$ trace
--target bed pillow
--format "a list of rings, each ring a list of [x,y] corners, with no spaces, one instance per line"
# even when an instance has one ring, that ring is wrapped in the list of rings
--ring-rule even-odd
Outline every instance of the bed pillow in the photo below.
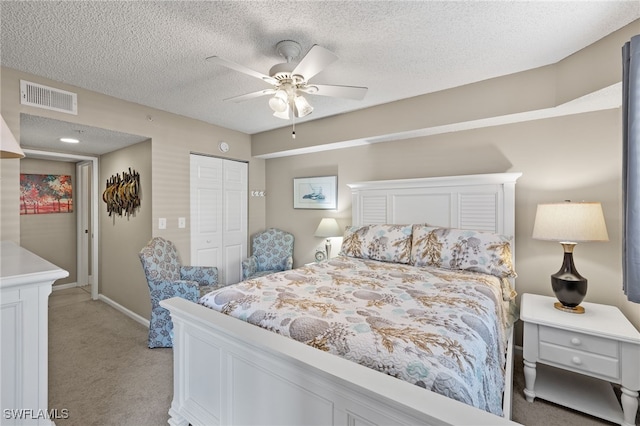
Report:
[[[381,224],[379,225],[352,226],[346,228],[341,249],[341,254],[350,257],[408,264],[411,259],[411,249],[412,225],[395,225]]]
[[[455,270],[465,270],[479,272],[493,275],[503,278],[513,278],[517,276],[513,267],[511,252],[511,238],[490,232],[418,225],[413,225],[411,263],[415,266],[431,266]]]

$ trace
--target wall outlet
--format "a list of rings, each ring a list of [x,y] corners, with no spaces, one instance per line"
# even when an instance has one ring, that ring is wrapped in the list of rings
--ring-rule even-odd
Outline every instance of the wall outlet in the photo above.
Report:
[[[166,229],[167,224],[166,219],[167,218],[159,218],[158,227],[160,229]]]
[[[186,218],[184,217],[179,217],[178,220],[178,228],[185,228],[186,226]]]

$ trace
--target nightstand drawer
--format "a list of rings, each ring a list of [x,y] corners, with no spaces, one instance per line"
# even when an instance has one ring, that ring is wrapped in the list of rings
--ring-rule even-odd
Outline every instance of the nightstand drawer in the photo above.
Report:
[[[620,378],[619,375],[619,362],[618,358],[609,357],[565,347],[541,341],[539,345],[539,360],[543,362],[548,362],[553,365],[569,367],[571,369],[606,378],[611,381],[618,382]]]
[[[619,358],[619,345],[617,341],[575,332],[548,327],[541,326],[539,329],[539,338],[541,342],[547,342],[556,345],[613,358]]]

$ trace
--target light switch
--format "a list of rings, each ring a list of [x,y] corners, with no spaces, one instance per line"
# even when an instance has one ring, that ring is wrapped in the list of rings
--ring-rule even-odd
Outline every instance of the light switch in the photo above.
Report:
[[[185,228],[186,226],[186,218],[184,217],[179,217],[178,220],[178,228]]]
[[[161,229],[166,229],[167,224],[166,219],[167,218],[159,218],[158,228]]]

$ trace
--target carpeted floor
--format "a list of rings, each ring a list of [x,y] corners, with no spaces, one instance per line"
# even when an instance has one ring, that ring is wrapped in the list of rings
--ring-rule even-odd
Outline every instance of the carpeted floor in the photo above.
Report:
[[[92,301],[73,293],[74,289],[54,292],[50,299],[49,317],[49,409],[68,410],[68,419],[55,419],[56,426],[127,425],[143,426],[150,425],[166,425],[172,396],[172,349],[148,349],[146,345],[147,328],[100,301]],[[524,382],[521,357],[516,355],[513,412],[513,420],[528,426],[606,425],[610,423],[536,399],[534,403],[527,403],[522,394]]]
[[[68,409],[68,419],[55,419],[56,426],[128,425],[166,425],[172,396],[172,349],[149,349],[146,345],[148,329],[104,303],[100,301],[85,300],[80,302],[49,307],[49,409],[57,409],[59,414]]]

